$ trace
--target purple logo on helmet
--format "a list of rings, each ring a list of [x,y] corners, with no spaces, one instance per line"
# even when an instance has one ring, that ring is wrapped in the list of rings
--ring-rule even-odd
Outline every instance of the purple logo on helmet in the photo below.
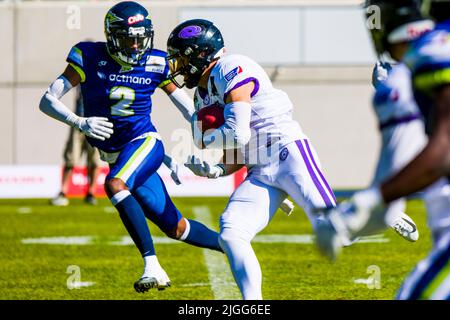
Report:
[[[183,39],[188,39],[200,35],[202,31],[202,29],[201,27],[196,25],[191,25],[193,26],[188,26],[184,28],[180,31],[178,36]]]

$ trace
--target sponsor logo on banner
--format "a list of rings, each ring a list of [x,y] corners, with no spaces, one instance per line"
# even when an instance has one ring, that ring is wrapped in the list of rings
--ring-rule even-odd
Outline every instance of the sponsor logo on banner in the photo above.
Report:
[[[0,166],[0,198],[12,199],[13,198],[53,198],[61,191],[61,185],[62,167],[57,165],[53,166]],[[176,197],[187,197],[194,196],[198,197],[219,196],[230,196],[236,187],[244,180],[246,173],[245,168],[232,175],[215,179],[209,179],[193,175],[188,168],[181,167],[179,173],[179,177],[182,183],[181,185],[176,185],[170,175],[170,170],[163,165],[158,171],[165,184],[170,195]],[[88,184],[87,171],[85,167],[75,167],[69,181],[67,196],[72,197],[83,197],[87,194]],[[101,167],[99,175],[96,182],[95,193],[96,197],[102,197],[106,196],[103,187],[105,179],[109,171],[108,167]]]
[[[0,198],[49,198],[54,196],[59,192],[61,179],[59,166],[0,166]]]
[[[87,194],[89,181],[87,175],[87,167],[74,167],[69,182],[68,187],[67,196],[72,197],[83,197]],[[97,179],[95,183],[95,190],[94,195],[98,197],[102,197],[106,196],[104,189],[104,182],[106,177],[109,172],[109,167],[100,167]],[[61,169],[61,175],[63,170]]]

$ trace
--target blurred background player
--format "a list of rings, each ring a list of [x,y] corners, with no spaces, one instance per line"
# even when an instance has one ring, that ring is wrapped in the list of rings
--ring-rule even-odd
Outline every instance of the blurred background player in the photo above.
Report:
[[[195,113],[192,122],[194,141],[199,148],[232,150],[238,149],[245,165],[250,169],[248,175],[232,195],[220,219],[220,243],[228,258],[232,272],[244,299],[262,299],[261,285],[262,277],[260,265],[251,245],[251,241],[257,233],[264,229],[273,217],[278,208],[289,194],[298,205],[303,207],[314,229],[317,217],[311,211],[316,208],[334,207],[336,203],[334,194],[321,171],[319,160],[313,147],[297,122],[292,119],[293,106],[286,93],[273,87],[269,78],[265,72],[256,62],[245,56],[234,54],[226,54],[222,35],[218,28],[210,21],[195,18],[182,23],[173,30],[168,39],[168,59],[171,64],[171,78],[180,87],[195,88],[194,105],[197,110],[212,106],[218,106],[223,108],[225,123],[217,129],[208,130],[203,134],[198,127]],[[217,165],[211,165],[207,162],[201,162],[193,156],[186,166],[198,175],[213,178],[231,174],[243,165],[227,160]],[[181,84],[175,79],[178,75],[184,77]]]
[[[381,21],[382,25],[381,29],[375,28],[370,29],[376,52],[380,60],[375,66],[372,79],[376,92],[373,99],[373,107],[378,120],[382,143],[377,166],[372,185],[377,185],[382,181],[396,173],[401,169],[423,149],[427,141],[422,116],[413,96],[409,69],[402,63],[389,64],[386,59],[397,62],[401,61],[410,43],[424,33],[434,28],[434,22],[421,14],[422,1],[416,0],[405,0],[400,8],[397,3],[380,0],[367,0],[364,7],[377,6],[382,10]],[[406,204],[405,198],[401,198],[388,205],[385,214],[386,219],[385,224],[390,226],[406,239],[410,241],[417,241],[419,235],[417,227],[410,217],[405,214]],[[409,1],[411,9],[405,11],[399,15],[395,11],[405,7]],[[395,19],[389,18],[395,15]]]
[[[430,14],[438,23],[432,31],[426,33],[410,45],[403,61],[410,68],[414,95],[425,120],[426,129],[429,139],[424,149],[399,172],[378,186],[356,193],[349,202],[341,205],[329,213],[327,223],[322,223],[318,230],[318,245],[325,253],[332,257],[338,253],[341,245],[341,239],[357,235],[385,220],[384,206],[395,200],[431,186],[435,191],[428,191],[425,199],[428,204],[428,222],[432,230],[434,245],[429,255],[420,262],[404,282],[396,298],[404,300],[428,299],[443,300],[450,300],[450,190],[448,184],[450,169],[450,76],[450,4],[449,0],[431,0],[425,7],[430,9]],[[391,16],[383,16],[390,21],[397,21],[405,14],[410,17],[417,13],[416,4],[401,2]]]
[[[186,119],[190,120],[193,110],[192,101],[183,90],[178,89],[168,78],[169,67],[165,59],[167,53],[153,48],[153,26],[148,11],[137,2],[125,1],[117,4],[108,11],[105,18],[105,35],[108,42],[80,42],[72,48],[67,59],[68,65],[62,75],[52,83],[40,101],[40,109],[48,115],[82,131],[92,146],[97,147],[103,160],[109,163],[110,171],[105,180],[105,190],[110,200],[119,212],[122,221],[144,259],[144,272],[134,285],[136,292],[144,292],[152,288],[164,289],[170,285],[170,280],[158,261],[146,217],[152,221],[168,236],[196,246],[213,249],[222,252],[218,240],[218,234],[196,221],[184,218],[170,199],[164,184],[157,171],[164,159],[164,148],[160,137],[151,121],[152,95],[157,88],[161,88],[170,98]],[[79,117],[69,110],[60,100],[63,95],[80,82],[86,117]]]
[[[71,127],[64,151],[63,155],[64,159],[64,163],[62,179],[61,191],[56,198],[51,199],[51,204],[57,206],[67,206],[70,200],[66,197],[72,173],[74,167],[79,164],[84,153],[86,157],[87,176],[88,182],[87,193],[84,199],[86,203],[93,205],[97,205],[97,200],[95,197],[96,183],[99,172],[100,158],[98,150],[90,145],[86,139],[85,135],[74,127]],[[76,89],[75,114],[81,117],[84,117],[84,109],[80,86],[77,86]]]

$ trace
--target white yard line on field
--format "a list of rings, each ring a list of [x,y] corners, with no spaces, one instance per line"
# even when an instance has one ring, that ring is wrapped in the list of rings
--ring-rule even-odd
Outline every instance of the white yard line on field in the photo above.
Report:
[[[209,249],[203,249],[206,264],[209,278],[214,297],[217,300],[233,300],[241,299],[241,295],[233,278],[225,255]],[[210,210],[207,206],[196,206],[192,208],[196,219],[200,221],[213,230],[213,225],[212,216]]]
[[[30,207],[21,207],[17,208],[17,213],[22,214],[28,214],[32,213],[32,208]]]
[[[37,244],[60,245],[78,245],[105,244],[116,246],[133,246],[134,244],[133,240],[128,236],[124,236],[112,241],[99,241],[98,237],[92,236],[59,236],[55,237],[25,238],[20,241],[24,244]],[[307,234],[269,234],[256,236],[251,243],[261,243],[274,244],[278,243],[283,244],[304,244],[308,245],[314,243],[314,236]],[[382,235],[378,235],[376,236],[363,237],[355,244],[382,243],[388,243],[390,240]],[[154,244],[180,244],[180,241],[174,240],[164,236],[152,236]],[[204,215],[201,215],[199,220],[203,222],[205,221]]]

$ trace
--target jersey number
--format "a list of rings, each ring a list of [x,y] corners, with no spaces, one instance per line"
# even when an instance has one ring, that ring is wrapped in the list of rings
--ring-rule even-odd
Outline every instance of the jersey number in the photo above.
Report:
[[[129,108],[135,99],[135,92],[132,88],[121,86],[114,86],[110,91],[109,98],[113,100],[119,100],[117,103],[111,106],[111,115],[116,116],[129,116],[134,115],[134,110]]]

